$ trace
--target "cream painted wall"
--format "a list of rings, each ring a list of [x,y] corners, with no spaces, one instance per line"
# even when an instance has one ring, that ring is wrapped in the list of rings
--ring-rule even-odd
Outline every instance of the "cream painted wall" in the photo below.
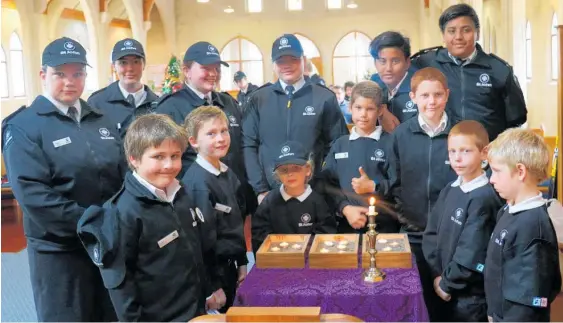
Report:
[[[527,102],[529,114],[529,126],[533,128],[537,128],[543,125],[547,135],[554,136],[557,131],[557,119],[552,116],[557,116],[557,81],[551,79],[551,38],[550,34],[552,17],[553,13],[558,11],[557,1],[546,1],[526,0],[526,15],[531,24],[532,32],[532,78],[520,83],[527,86]],[[558,17],[559,23],[563,22],[563,17]]]
[[[2,18],[1,31],[1,44],[6,54],[8,70],[8,74],[10,74],[9,53],[9,49],[10,37],[14,31],[18,34],[21,40],[20,18],[17,10],[2,8],[1,11]],[[6,99],[1,99],[1,117],[3,118],[16,110],[27,102],[27,97],[20,97],[16,98],[10,97]],[[11,97],[13,91],[10,90],[10,95]],[[9,86],[10,88],[10,79],[8,79]]]
[[[177,2],[176,6],[177,36],[176,41],[180,59],[189,45],[201,40],[209,41],[221,50],[231,39],[237,36],[243,36],[254,42],[258,46],[262,53],[264,61],[264,78],[266,82],[272,79],[271,48],[272,42],[283,33],[300,33],[310,38],[318,47],[322,57],[323,65],[322,73],[326,81],[332,84],[332,56],[334,48],[340,39],[348,33],[355,30],[364,32],[371,38],[386,30],[397,30],[410,37],[413,51],[419,50],[419,14],[418,7],[413,5],[412,0],[395,0],[392,5],[381,3],[376,10],[358,10],[352,15],[348,14],[327,14],[320,16],[300,14],[276,16],[271,14],[265,17],[260,15],[230,16],[223,14],[218,14],[211,16],[204,15],[196,10],[184,10],[182,2]],[[170,53],[162,53],[162,48],[154,44],[162,43],[162,36],[157,32],[158,28],[154,22],[147,39],[148,46],[148,64],[167,64]]]

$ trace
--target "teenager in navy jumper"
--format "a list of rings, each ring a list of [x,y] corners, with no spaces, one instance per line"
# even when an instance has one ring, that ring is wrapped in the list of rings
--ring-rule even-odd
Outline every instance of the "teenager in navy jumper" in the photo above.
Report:
[[[457,180],[447,185],[442,191],[429,217],[423,238],[423,251],[430,268],[435,292],[446,303],[442,304],[442,319],[446,321],[472,321],[477,322],[486,320],[486,305],[483,274],[486,255],[487,245],[496,222],[495,216],[503,203],[495,191],[482,167],[482,162],[487,159],[485,147],[489,144],[487,130],[478,121],[466,120],[453,127],[448,137],[448,148],[450,164],[458,176]]]
[[[165,115],[150,114],[138,117],[130,126],[125,137],[125,152],[132,171],[127,174],[124,184],[120,191],[101,207],[93,206],[87,209],[78,223],[78,234],[93,262],[98,266],[120,321],[130,322],[135,321],[187,321],[205,313],[206,308],[219,308],[225,301],[224,293],[216,287],[216,278],[212,281],[207,281],[201,242],[200,226],[204,219],[200,212],[196,212],[192,200],[176,178],[182,166],[181,156],[187,145],[187,138],[182,128]],[[206,304],[206,295],[213,295]]]
[[[456,177],[449,164],[447,148],[447,139],[451,124],[450,117],[444,112],[449,93],[445,76],[437,68],[425,68],[416,72],[411,80],[411,98],[418,107],[419,113],[417,117],[410,118],[395,129],[392,135],[391,161],[397,173],[397,181],[392,190],[398,205],[399,219],[402,223],[402,231],[408,233],[411,249],[416,259],[426,302],[431,320],[435,317],[437,311],[433,305],[433,300],[438,300],[432,285],[432,277],[422,251],[422,234],[426,226],[427,219],[441,190]]]
[[[233,303],[237,286],[246,278],[247,266],[246,247],[244,238],[243,221],[245,210],[244,192],[235,173],[220,160],[227,155],[231,141],[230,136],[227,116],[220,108],[213,106],[204,106],[193,110],[186,118],[184,126],[188,133],[190,145],[198,152],[196,160],[184,175],[182,180],[199,209],[205,214],[205,221],[202,226],[204,233],[204,239],[203,243],[206,250],[212,250],[217,259],[221,278],[221,286],[227,296],[227,302],[221,311],[225,312]]]
[[[550,306],[561,288],[561,277],[559,263],[558,241],[547,209],[549,204],[538,190],[536,186],[547,177],[550,156],[543,138],[528,130],[514,128],[505,131],[490,144],[488,153],[489,161],[492,171],[491,182],[502,198],[506,199],[508,205],[499,211],[495,228],[489,242],[485,265],[485,288],[489,321],[500,322],[505,321],[510,322],[521,321],[550,322]]]
[[[308,183],[313,173],[313,163],[309,157],[309,152],[298,142],[288,141],[278,148],[278,157],[275,162],[274,170],[275,174],[273,176],[279,178],[282,184],[280,188],[272,189],[259,206],[256,212],[252,217],[252,239],[253,251],[256,252],[262,243],[269,234],[300,234],[323,233],[336,233],[336,223],[334,215],[330,210],[323,197],[312,189]]]
[[[390,189],[396,178],[395,170],[390,169],[388,154],[390,147],[390,137],[377,122],[383,108],[382,103],[382,90],[374,81],[362,81],[354,86],[349,107],[354,125],[350,135],[345,135],[336,140],[326,158],[322,174],[323,182],[322,188],[327,198],[328,204],[340,215],[338,223],[338,231],[344,233],[365,228],[368,198],[374,195],[378,196],[378,206],[385,205],[386,200],[390,202]],[[398,222],[390,215],[392,208],[392,203],[388,203],[386,207],[380,208],[376,219],[379,232],[398,232]]]

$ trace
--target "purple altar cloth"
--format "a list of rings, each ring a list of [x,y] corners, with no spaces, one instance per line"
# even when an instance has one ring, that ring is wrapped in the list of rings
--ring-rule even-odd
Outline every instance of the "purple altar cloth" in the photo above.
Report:
[[[426,307],[424,301],[418,272],[414,263],[412,269],[383,269],[387,276],[383,282],[377,283],[369,283],[363,282],[361,274],[364,269],[261,269],[253,267],[246,279],[238,289],[234,306],[275,306],[279,307],[304,306],[321,306],[321,313],[336,313],[353,315],[366,321],[397,322],[401,321],[420,322],[429,321]]]

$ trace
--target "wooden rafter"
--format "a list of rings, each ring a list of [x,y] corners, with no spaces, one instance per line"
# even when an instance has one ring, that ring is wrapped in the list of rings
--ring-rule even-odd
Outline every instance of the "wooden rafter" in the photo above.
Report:
[[[143,20],[145,21],[149,21],[150,19],[150,14],[153,6],[155,2],[154,0],[143,0]]]
[[[14,0],[2,0],[1,5],[2,8],[15,9],[16,9],[16,5]]]
[[[424,8],[429,8],[430,4],[430,0],[424,0]]]
[[[99,0],[99,11],[102,12],[106,12],[108,11],[108,7],[109,1],[107,0]]]
[[[85,17],[83,12],[79,10],[67,8],[66,8],[62,11],[61,16],[61,18],[81,21],[85,21]],[[110,21],[110,26],[114,27],[123,28],[131,28],[130,21],[125,19],[121,19],[115,18]]]

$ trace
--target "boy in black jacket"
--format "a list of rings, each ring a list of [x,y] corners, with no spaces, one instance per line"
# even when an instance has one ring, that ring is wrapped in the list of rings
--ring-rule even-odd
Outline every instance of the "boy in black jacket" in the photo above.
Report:
[[[547,209],[549,204],[538,190],[536,186],[546,178],[550,158],[547,147],[542,138],[531,131],[516,128],[507,130],[489,145],[488,156],[492,171],[491,182],[502,198],[507,199],[507,205],[498,213],[496,225],[489,241],[485,266],[485,289],[487,301],[487,313],[490,321],[500,322],[529,321],[550,322],[550,305],[561,290],[561,278],[557,237]]]
[[[442,319],[449,321],[462,321],[477,322],[486,320],[486,305],[483,273],[488,242],[496,222],[495,217],[503,203],[494,190],[482,168],[482,162],[487,159],[485,147],[489,144],[487,130],[478,121],[466,120],[453,127],[449,134],[448,143],[449,159],[452,167],[458,175],[458,179],[445,187],[442,191],[429,217],[423,239],[423,250],[432,274],[435,292],[444,302]]]
[[[390,135],[383,131],[382,127],[377,125],[378,118],[381,114],[383,108],[382,103],[383,96],[381,88],[374,81],[362,81],[353,87],[349,106],[355,126],[351,129],[351,134],[343,136],[336,140],[326,158],[322,174],[323,181],[320,187],[328,197],[327,201],[331,208],[343,216],[338,223],[338,231],[342,233],[354,232],[365,228],[367,208],[367,203],[370,196],[377,195],[378,206],[384,206],[379,208],[379,215],[376,219],[378,226],[378,231],[386,233],[398,232],[399,228],[398,223],[391,215],[393,208],[392,203],[385,203],[386,199],[390,202],[390,189],[396,179],[396,173],[388,159],[388,153],[390,149]]]
[[[397,174],[397,181],[391,189],[396,200],[400,214],[399,219],[403,225],[402,231],[408,234],[412,252],[415,256],[420,275],[421,282],[430,318],[434,320],[439,312],[433,305],[438,300],[434,292],[430,270],[422,252],[422,237],[428,217],[440,192],[447,184],[455,179],[455,174],[449,164],[447,148],[447,137],[452,126],[449,117],[445,112],[449,92],[445,76],[435,68],[425,68],[416,72],[411,79],[411,98],[418,107],[419,111],[418,116],[409,119],[397,127],[391,136],[392,146],[390,159]]]
[[[282,184],[280,188],[270,191],[258,208],[256,212],[252,217],[252,245],[255,253],[268,235],[273,233],[280,234],[336,233],[336,225],[335,218],[321,195],[313,191],[308,183],[313,174],[312,165],[309,154],[299,142],[288,141],[279,147],[279,155],[275,162],[274,175],[278,177]]]
[[[225,301],[224,293],[211,281],[207,281],[201,243],[200,226],[205,219],[200,210],[195,208],[187,193],[176,178],[181,168],[181,156],[187,145],[187,139],[183,130],[166,116],[153,114],[139,117],[130,126],[125,138],[125,152],[132,171],[127,174],[122,189],[102,207],[93,206],[87,209],[78,224],[78,234],[93,262],[98,266],[120,321],[188,321],[196,316],[204,314],[206,308],[218,309]],[[211,294],[211,298],[206,302],[205,296]]]
[[[221,278],[221,286],[227,296],[227,301],[221,311],[225,312],[233,303],[236,289],[246,276],[247,268],[246,246],[244,237],[243,222],[245,211],[244,193],[241,184],[233,171],[220,161],[229,152],[230,140],[227,116],[220,108],[213,106],[200,107],[192,111],[186,118],[184,126],[188,133],[190,145],[198,152],[196,160],[184,175],[182,179],[190,195],[194,198],[196,206],[205,213],[205,221],[202,226],[204,234],[204,239],[203,243],[206,253],[214,254],[217,259]]]

